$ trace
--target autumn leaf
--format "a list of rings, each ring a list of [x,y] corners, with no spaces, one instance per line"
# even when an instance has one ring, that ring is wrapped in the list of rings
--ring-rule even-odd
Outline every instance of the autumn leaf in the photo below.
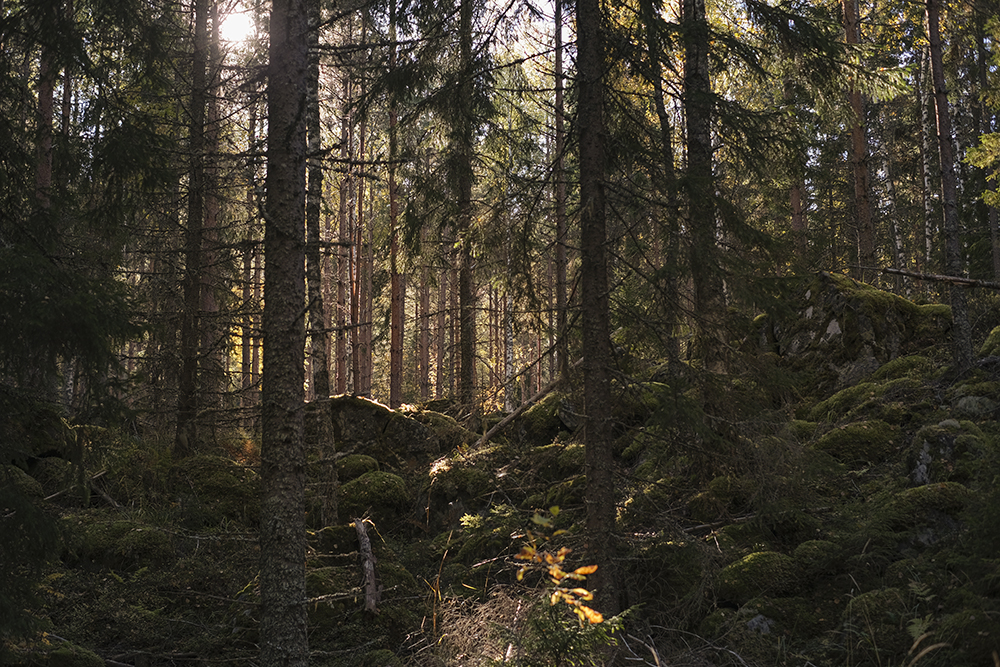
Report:
[[[579,575],[587,575],[592,574],[597,571],[598,567],[597,565],[588,565],[577,568],[572,574]]]

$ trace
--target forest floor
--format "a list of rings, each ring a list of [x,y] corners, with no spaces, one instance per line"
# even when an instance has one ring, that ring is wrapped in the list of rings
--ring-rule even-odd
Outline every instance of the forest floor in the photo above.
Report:
[[[620,566],[626,613],[600,624],[581,623],[568,605],[552,605],[549,577],[516,558],[525,545],[566,556],[565,570],[587,565],[582,532],[584,475],[579,392],[549,393],[488,441],[481,437],[502,415],[489,416],[469,431],[444,402],[392,411],[372,401],[346,396],[313,403],[309,409],[308,580],[311,664],[357,666],[586,665],[1000,665],[1000,426],[1000,327],[986,336],[973,369],[960,375],[949,370],[948,308],[937,304],[920,305],[837,276],[823,274],[792,286],[781,307],[745,326],[737,361],[726,375],[699,373],[696,363],[656,364],[619,344],[615,379]],[[37,614],[48,630],[39,641],[10,646],[17,666],[254,665],[258,651],[258,454],[252,437],[222,432],[203,454],[177,461],[155,432],[94,429],[81,467],[60,458],[43,458],[19,478],[24,493],[58,517],[67,538],[61,552],[44,570]],[[364,563],[374,564],[375,584],[367,586]]]

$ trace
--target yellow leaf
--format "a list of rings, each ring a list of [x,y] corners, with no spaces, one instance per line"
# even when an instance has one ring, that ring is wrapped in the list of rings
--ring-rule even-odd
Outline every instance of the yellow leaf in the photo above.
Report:
[[[553,517],[557,517],[560,511],[560,510],[559,506],[553,506],[549,508],[549,512],[551,513]]]
[[[572,550],[566,547],[562,547],[557,553],[558,558],[559,557],[560,561],[565,559],[571,552]]]
[[[582,600],[588,600],[588,601],[593,599],[593,594],[589,590],[582,588],[574,588],[571,592],[578,598]]]
[[[586,565],[588,566],[583,566],[574,570],[573,574],[582,575],[588,575],[593,573],[597,571],[598,567],[597,565]]]
[[[591,608],[584,605],[580,605],[576,608],[581,612],[582,612],[588,621],[592,624],[597,624],[604,621],[602,614]]]
[[[522,581],[526,569],[527,568],[523,567],[518,570],[516,577],[518,581]]]
[[[516,559],[525,560],[534,560],[536,552],[535,548],[530,546],[523,546],[520,551],[515,557]]]

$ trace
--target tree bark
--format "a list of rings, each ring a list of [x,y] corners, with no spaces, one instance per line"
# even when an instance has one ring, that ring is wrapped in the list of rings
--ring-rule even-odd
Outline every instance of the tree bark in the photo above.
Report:
[[[606,247],[606,211],[604,181],[606,162],[604,139],[603,105],[604,101],[602,15],[599,0],[578,0],[576,9],[578,56],[578,116],[581,216],[581,276],[584,362],[583,368],[586,421],[585,431],[586,519],[590,558],[599,568],[588,582],[597,589],[597,606],[608,616],[616,614],[620,608],[615,552],[616,491],[614,484],[614,463],[612,451],[611,374],[610,323]]]
[[[942,48],[939,28],[941,0],[927,0],[926,9],[931,66],[937,122],[938,151],[941,171],[941,187],[944,216],[945,273],[954,276],[961,276],[964,271],[964,264],[962,260],[956,174],[952,140],[952,127],[942,60]],[[960,372],[970,368],[972,363],[971,329],[969,320],[966,291],[954,284],[950,289],[950,302],[953,320],[952,335],[953,365]]]
[[[463,405],[476,411],[474,404],[475,396],[476,323],[476,297],[473,279],[473,265],[471,232],[472,222],[473,156],[472,97],[473,93],[472,26],[473,0],[460,0],[459,53],[460,81],[456,135],[457,146],[456,175],[458,207],[457,233],[459,260],[459,297],[460,367],[459,399]]]
[[[687,134],[688,198],[688,220],[691,238],[690,262],[694,289],[694,304],[698,351],[706,370],[722,373],[728,369],[728,352],[725,331],[725,297],[717,246],[715,190],[713,167],[712,128],[713,107],[708,57],[710,35],[703,0],[683,0],[684,70],[685,109]]]
[[[208,27],[209,0],[197,0],[195,4],[195,28],[191,94],[190,99],[188,202],[184,249],[185,271],[183,286],[183,310],[180,335],[180,357],[181,367],[178,383],[177,419],[174,446],[174,456],[183,457],[193,453],[198,438],[197,415],[199,406],[198,385],[200,347],[199,314],[201,307],[202,265],[202,247],[205,193],[205,120],[207,96],[207,70],[209,42]]]
[[[858,260],[859,266],[876,266],[874,225],[871,211],[867,140],[865,134],[865,105],[861,94],[856,85],[852,85],[848,91],[848,98],[854,117],[851,127],[851,146],[850,155],[852,166],[854,189],[855,218]],[[860,43],[860,31],[857,0],[842,0],[843,15],[846,43],[856,45]],[[864,281],[868,278],[863,272],[855,278]]]
[[[265,236],[266,275],[263,325],[264,343],[261,467],[262,489],[260,546],[261,562],[260,589],[261,593],[260,664],[264,667],[306,667],[309,661],[305,577],[306,536],[304,518],[305,463],[303,436],[304,365],[305,253],[306,128],[304,114],[308,77],[308,0],[274,0],[271,13],[268,77],[268,129]]]
[[[305,212],[306,238],[306,271],[310,336],[309,342],[311,374],[310,385],[314,398],[324,398],[330,395],[330,379],[326,340],[329,334],[324,331],[326,319],[322,277],[320,243],[320,224],[323,184],[323,169],[321,155],[321,123],[319,98],[320,88],[320,53],[319,46],[320,6],[318,1],[309,2],[309,60],[306,117],[307,147],[307,184]]]
[[[563,383],[569,383],[569,373],[568,302],[567,298],[568,236],[566,210],[567,193],[565,168],[564,87],[562,30],[562,18],[563,0],[555,0],[554,27],[555,51],[555,156],[553,172],[553,178],[555,186],[555,218],[556,240],[555,275],[556,316],[556,358],[558,376]]]

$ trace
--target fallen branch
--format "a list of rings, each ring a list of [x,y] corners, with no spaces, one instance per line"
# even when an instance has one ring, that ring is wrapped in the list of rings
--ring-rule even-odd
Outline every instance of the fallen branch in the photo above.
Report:
[[[946,275],[921,273],[900,269],[893,268],[861,267],[856,268],[868,271],[877,271],[883,273],[908,277],[920,280],[935,282],[943,282],[965,287],[977,287],[996,290],[1000,290],[1000,283]]]
[[[373,554],[369,538],[365,526],[365,521],[357,517],[354,522],[359,541],[359,549],[362,559],[362,566],[364,574],[365,602],[365,610],[371,612],[376,612],[379,599],[379,594],[375,570],[376,559]]]
[[[509,415],[495,425],[477,441],[476,446],[477,448],[483,445],[487,442],[498,432],[505,427],[543,397],[559,386],[562,379],[558,378],[553,380],[522,404]],[[572,364],[571,368],[576,368],[583,362],[582,357]]]

